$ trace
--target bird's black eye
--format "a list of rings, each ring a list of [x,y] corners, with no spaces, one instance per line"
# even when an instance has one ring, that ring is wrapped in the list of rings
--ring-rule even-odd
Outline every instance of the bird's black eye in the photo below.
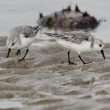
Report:
[[[102,44],[99,44],[100,47],[102,47]]]

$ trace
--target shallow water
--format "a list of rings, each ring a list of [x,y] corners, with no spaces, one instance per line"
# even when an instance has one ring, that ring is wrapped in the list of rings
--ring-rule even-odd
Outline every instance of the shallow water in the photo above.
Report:
[[[78,64],[76,65],[68,65],[67,58],[67,52],[64,48],[57,44],[55,40],[48,38],[45,37],[45,40],[40,38],[34,42],[30,49],[30,51],[28,55],[27,56],[25,61],[19,62],[16,60],[23,56],[23,51],[21,56],[17,57],[15,57],[15,51],[12,51],[10,58],[6,59],[7,49],[3,50],[5,48],[5,38],[1,37],[1,43],[0,41],[1,48],[3,48],[0,52],[0,110],[73,110],[73,108],[76,110],[109,110],[110,108],[110,52],[110,44],[105,44],[107,45],[105,49],[104,49],[106,57],[105,61],[100,54],[96,53],[88,53],[84,55],[84,53],[82,56],[85,61],[88,62],[92,61],[92,63],[85,65],[83,65],[81,61],[72,53],[71,54],[71,60]],[[48,43],[43,44],[44,41]],[[44,45],[39,45],[42,44]]]

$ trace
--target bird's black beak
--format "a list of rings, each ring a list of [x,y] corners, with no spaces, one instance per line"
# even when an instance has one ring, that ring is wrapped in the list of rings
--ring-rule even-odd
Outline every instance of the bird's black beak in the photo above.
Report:
[[[104,51],[102,50],[100,51],[104,59],[105,59]]]
[[[36,33],[38,33],[39,30],[42,30],[42,25],[38,26],[34,29],[36,29]]]
[[[11,51],[10,47],[8,50],[7,57],[8,58]]]

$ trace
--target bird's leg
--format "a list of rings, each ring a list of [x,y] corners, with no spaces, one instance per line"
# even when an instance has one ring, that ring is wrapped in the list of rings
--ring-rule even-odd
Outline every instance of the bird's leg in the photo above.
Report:
[[[10,47],[8,50],[7,57],[8,58],[11,51]]]
[[[70,50],[66,53],[68,53],[68,62],[71,66],[71,64],[77,65],[76,64],[70,61],[70,51],[72,50]]]
[[[88,64],[81,58],[80,54],[79,56],[80,60],[84,63],[82,64]]]
[[[21,50],[19,49],[16,54],[17,56],[21,54]]]
[[[25,59],[26,56],[29,50],[30,49],[27,49],[24,56],[22,56],[24,57],[20,59],[19,62]]]

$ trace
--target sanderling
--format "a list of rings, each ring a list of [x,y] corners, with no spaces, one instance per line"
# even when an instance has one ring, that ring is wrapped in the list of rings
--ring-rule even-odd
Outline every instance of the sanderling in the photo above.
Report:
[[[74,31],[76,32],[71,32],[59,33],[61,34],[57,33],[49,33],[45,32],[46,35],[53,37],[58,40],[57,41],[57,42],[64,46],[69,48],[70,50],[68,52],[68,60],[69,64],[76,64],[70,61],[70,51],[73,50],[77,52],[78,54],[79,59],[84,63],[82,64],[88,64],[82,59],[81,54],[81,53],[86,52],[91,52],[96,51],[96,52],[100,51],[104,59],[105,59],[104,51],[103,50],[104,46],[104,42],[103,41],[99,39],[94,37],[94,36],[89,33],[80,31]]]
[[[30,26],[24,25],[26,26],[18,26],[12,29],[9,33],[9,35],[6,43],[8,48],[7,58],[8,58],[11,51],[11,49],[17,49],[17,51],[16,55],[18,56],[21,52],[20,53],[21,49],[26,49],[25,55],[24,55],[22,59],[18,60],[20,61],[25,59],[25,57],[27,54],[29,50],[28,48],[36,38],[36,36],[38,32],[42,27],[43,26]]]

